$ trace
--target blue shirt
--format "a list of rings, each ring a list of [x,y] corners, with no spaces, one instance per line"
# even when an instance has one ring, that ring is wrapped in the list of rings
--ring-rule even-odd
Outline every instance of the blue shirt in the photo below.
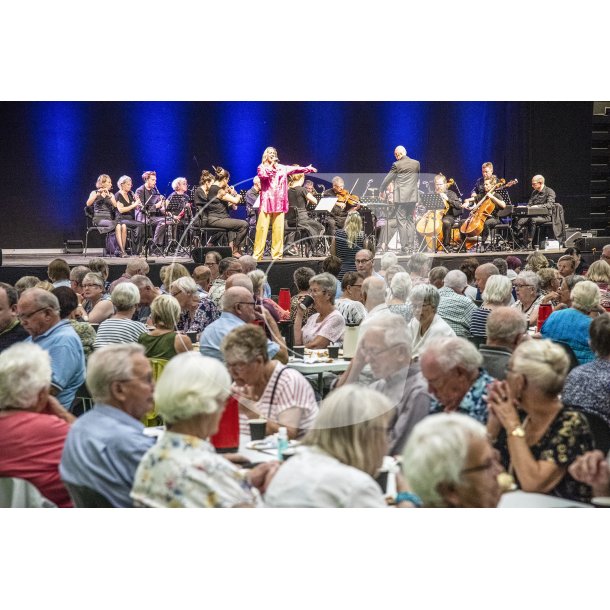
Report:
[[[51,384],[59,390],[56,397],[63,407],[70,410],[77,390],[85,382],[85,358],[82,343],[78,335],[74,330],[69,320],[62,320],[43,334],[29,339],[48,352],[51,360],[52,376]]]
[[[220,318],[215,321],[204,329],[200,338],[200,351],[202,355],[211,357],[223,361],[223,357],[220,348],[223,339],[233,329],[245,324],[245,322],[230,312],[222,312]],[[267,349],[270,360],[279,352],[279,345],[272,341],[268,340],[267,345]]]
[[[136,470],[144,454],[155,442],[154,438],[144,435],[144,427],[142,423],[118,408],[103,404],[96,404],[93,409],[78,418],[71,428],[66,439],[59,468],[61,479],[75,485],[85,486],[96,491],[105,497],[116,507],[132,507],[130,495]]]
[[[580,364],[584,364],[595,360],[595,355],[592,351],[589,345],[589,330],[592,320],[589,316],[573,308],[554,311],[544,323],[541,329],[541,333],[543,338],[566,343],[571,347]]]

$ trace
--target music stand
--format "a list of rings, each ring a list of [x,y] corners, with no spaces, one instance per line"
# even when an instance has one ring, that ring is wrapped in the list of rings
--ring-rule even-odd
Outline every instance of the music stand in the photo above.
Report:
[[[439,210],[446,210],[446,205],[444,200],[439,193],[425,193],[420,195],[420,199],[418,207],[425,209],[425,213],[430,212],[435,212]],[[437,228],[437,214],[433,213],[433,237],[424,235],[419,247],[417,251],[423,251],[424,247],[427,250],[429,246],[427,242],[426,237],[434,240],[432,251],[437,253],[438,249],[438,245],[446,254],[448,252],[439,238]],[[442,228],[442,219],[441,221],[441,230]]]

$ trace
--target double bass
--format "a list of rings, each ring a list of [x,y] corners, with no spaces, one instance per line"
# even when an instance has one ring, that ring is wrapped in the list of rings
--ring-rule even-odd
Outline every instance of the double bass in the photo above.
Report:
[[[484,229],[485,222],[492,214],[496,205],[490,197],[498,190],[506,189],[516,184],[519,180],[515,179],[506,184],[505,179],[500,179],[488,192],[483,195],[481,199],[470,212],[468,219],[461,224],[460,232],[469,237],[475,237],[480,235]]]
[[[421,218],[417,221],[416,228],[418,233],[425,236],[426,242],[429,248],[434,248],[435,237],[436,235],[437,244],[442,243],[443,237],[443,232],[442,219],[449,209],[450,205],[447,198],[440,194],[443,199],[445,205],[444,209],[432,210],[425,212]],[[454,179],[446,181],[447,189],[455,183]]]

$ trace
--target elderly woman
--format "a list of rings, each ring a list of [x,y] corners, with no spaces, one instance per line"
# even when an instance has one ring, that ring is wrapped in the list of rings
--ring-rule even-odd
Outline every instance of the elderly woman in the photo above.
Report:
[[[342,290],[342,296],[335,301],[335,305],[337,309],[342,315],[347,325],[359,325],[366,316],[367,312],[362,301],[362,292],[363,276],[357,272],[349,271],[344,274],[341,282]]]
[[[324,349],[330,344],[342,341],[345,328],[345,322],[342,315],[334,306],[336,287],[336,280],[330,273],[321,273],[310,279],[310,292],[316,312],[308,318],[307,322],[303,327],[303,309],[298,307],[294,324],[294,345],[302,345],[311,349]]]
[[[93,206],[93,224],[100,228],[100,233],[108,233],[114,230],[120,251],[119,255],[124,257],[128,256],[125,251],[126,235],[126,227],[121,220],[118,221],[113,219],[114,212],[117,207],[117,202],[114,196],[111,192],[112,186],[112,180],[107,174],[101,174],[96,181],[96,190],[91,192],[86,202],[87,207]]]
[[[524,314],[528,319],[528,327],[536,326],[538,317],[538,311],[540,303],[544,295],[539,294],[539,279],[537,274],[532,271],[521,271],[513,283],[518,299],[512,306],[516,308]]]
[[[159,271],[159,276],[162,283],[160,288],[163,293],[169,293],[169,286],[176,280],[183,277],[191,277],[191,274],[185,266],[179,263],[173,263],[163,266]]]
[[[591,281],[597,284],[600,290],[600,306],[606,310],[610,309],[610,293],[609,289],[610,285],[610,265],[604,260],[599,260],[592,263],[588,270],[586,278]]]
[[[111,295],[111,300],[116,312],[113,316],[103,321],[98,328],[94,349],[98,349],[106,345],[114,343],[134,343],[138,341],[139,336],[147,331],[146,325],[132,318],[140,301],[140,294],[138,288],[130,282],[122,282],[116,286]]]
[[[409,324],[413,339],[412,359],[417,360],[431,343],[440,337],[455,337],[455,332],[436,312],[440,301],[439,290],[429,284],[418,284],[413,289],[410,295],[410,299],[413,310],[413,318]]]
[[[571,297],[571,292],[576,284],[587,279],[583,276],[577,275],[570,275],[561,279],[559,294],[559,302],[554,309],[556,310],[569,308],[572,304]]]
[[[391,312],[403,317],[408,324],[411,321],[413,316],[412,304],[408,301],[412,286],[411,276],[405,272],[397,272],[397,273],[385,276],[391,278],[386,282],[388,286],[386,293],[386,304]]]
[[[596,311],[600,301],[600,294],[598,286],[593,282],[586,280],[576,284],[571,293],[572,307],[553,312],[542,325],[541,334],[545,338],[565,343],[571,348],[581,365],[596,359],[588,340],[590,327],[592,320],[590,315],[592,311]]]
[[[219,424],[229,392],[230,378],[225,368],[219,361],[193,353],[179,355],[167,365],[156,385],[154,396],[156,408],[166,422],[167,429],[159,441],[145,453],[137,469],[131,494],[135,506],[154,507],[200,507],[211,508],[234,507],[253,507],[261,504],[260,496],[255,487],[264,488],[265,479],[276,469],[277,463],[269,463],[261,465],[244,476],[231,462],[217,454],[208,439],[218,431]]]
[[[303,440],[295,455],[282,465],[271,482],[265,495],[266,506],[274,507],[374,508],[387,506],[381,489],[374,479],[381,466],[387,451],[386,428],[391,407],[389,400],[377,391],[351,384],[332,392],[324,401],[312,429]],[[400,478],[396,484],[402,492],[403,482]],[[402,504],[402,495],[396,497]]]
[[[402,465],[403,472],[413,491],[421,500],[425,507],[484,508],[496,508],[502,492],[497,479],[503,469],[487,437],[485,426],[466,415],[458,413],[441,413],[426,418],[416,425],[405,447]]]
[[[170,295],[160,295],[151,304],[151,312],[150,316],[154,327],[150,332],[141,334],[138,339],[138,343],[142,344],[145,349],[145,355],[149,358],[164,359],[168,360],[174,357],[178,353],[192,351],[192,343],[188,336],[177,333],[175,329],[180,315],[180,306],[177,300]]]
[[[112,316],[114,312],[114,307],[111,301],[110,295],[104,292],[104,280],[100,274],[91,272],[84,276],[82,287],[82,294],[84,299],[82,304],[87,316],[84,320],[92,324],[98,324]]]
[[[234,382],[233,391],[240,403],[240,417],[242,434],[249,434],[247,419],[263,418],[267,420],[267,434],[276,433],[281,425],[287,427],[289,438],[296,438],[303,435],[311,426],[317,414],[318,408],[311,385],[300,373],[283,365],[278,360],[269,360],[267,346],[267,338],[262,327],[246,324],[234,329],[226,336],[221,345],[222,354]]]
[[[58,469],[68,430],[75,418],[64,409],[50,393],[51,379],[51,367],[49,354],[39,346],[31,343],[17,343],[0,353],[0,452],[0,476],[21,478],[30,482],[47,498],[60,507],[73,506],[70,497],[60,478]]]
[[[398,264],[389,266],[385,273],[384,278],[387,286],[389,287],[393,278],[395,274],[402,272],[406,273],[407,272],[406,268],[401,265]]]
[[[307,296],[309,296],[309,282],[315,273],[310,267],[300,267],[295,270],[293,277],[294,284],[298,292],[291,298],[290,311],[290,318],[293,323],[296,317],[297,311],[302,300]],[[303,311],[303,318],[302,322],[305,323],[310,315],[315,313],[312,305]]]
[[[547,340],[522,342],[515,350],[509,362],[507,380],[493,382],[489,388],[488,405],[489,409],[488,432],[501,454],[503,465],[515,478],[521,489],[527,492],[545,493],[577,501],[585,502],[590,499],[590,489],[574,480],[567,469],[575,459],[593,448],[593,441],[587,421],[583,414],[563,406],[559,397],[569,366],[569,360],[563,348]],[[525,414],[525,419],[521,419],[520,412]]]
[[[488,317],[492,310],[509,305],[512,297],[512,283],[508,277],[500,275],[493,275],[488,278],[482,295],[483,301],[480,307],[472,313],[470,327],[470,334],[475,337],[486,337],[486,322]]]
[[[181,309],[180,317],[177,323],[176,329],[183,332],[193,332],[200,333],[209,325],[220,317],[220,312],[212,300],[199,292],[198,287],[194,280],[190,276],[177,278],[170,284],[170,292],[171,296],[175,297],[179,304]]]
[[[535,251],[529,255],[526,260],[525,270],[530,271],[537,273],[540,269],[544,268],[549,267],[549,261],[543,253],[539,251]]]
[[[142,205],[139,197],[134,194],[132,190],[133,182],[129,176],[123,175],[117,180],[118,192],[114,194],[117,205],[117,209],[120,215],[121,225],[132,229],[134,233],[133,242],[134,250],[131,254],[137,254],[141,250],[143,243],[143,238],[144,224],[136,219],[136,210]]]
[[[357,253],[365,247],[364,243],[365,239],[363,228],[363,223],[360,214],[355,210],[348,213],[344,226],[336,231],[331,244],[331,254],[340,258],[342,262],[338,277],[340,281],[346,272],[350,271],[355,272],[356,268],[355,260]]]
[[[80,338],[83,348],[85,358],[89,357],[93,351],[96,338],[96,332],[90,323],[83,321],[83,316],[87,317],[82,307],[78,302],[78,298],[76,294],[71,288],[65,287],[58,287],[51,292],[57,297],[60,308],[60,318],[69,320],[72,327]]]
[[[559,292],[561,284],[561,277],[556,269],[552,268],[544,268],[539,270],[537,274],[539,279],[539,288],[542,298],[540,304],[550,303],[554,308],[559,303]]]
[[[282,308],[270,298],[266,298],[263,296],[265,284],[268,278],[262,270],[252,270],[247,275],[252,281],[254,300],[258,306],[263,306],[269,312],[276,322],[285,321],[290,320],[290,312]]]

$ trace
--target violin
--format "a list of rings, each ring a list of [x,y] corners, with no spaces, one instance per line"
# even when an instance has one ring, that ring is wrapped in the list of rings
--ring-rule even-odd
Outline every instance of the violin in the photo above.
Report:
[[[358,196],[351,193],[345,189],[341,189],[337,194],[337,200],[336,205],[344,211],[348,205],[353,207],[360,206],[360,199]]]
[[[483,231],[485,222],[492,214],[495,208],[495,204],[491,198],[496,191],[505,189],[517,184],[518,180],[514,179],[507,184],[505,179],[500,179],[498,183],[487,192],[482,197],[475,207],[471,211],[468,219],[461,225],[460,230],[465,235],[474,237],[480,235]]]

